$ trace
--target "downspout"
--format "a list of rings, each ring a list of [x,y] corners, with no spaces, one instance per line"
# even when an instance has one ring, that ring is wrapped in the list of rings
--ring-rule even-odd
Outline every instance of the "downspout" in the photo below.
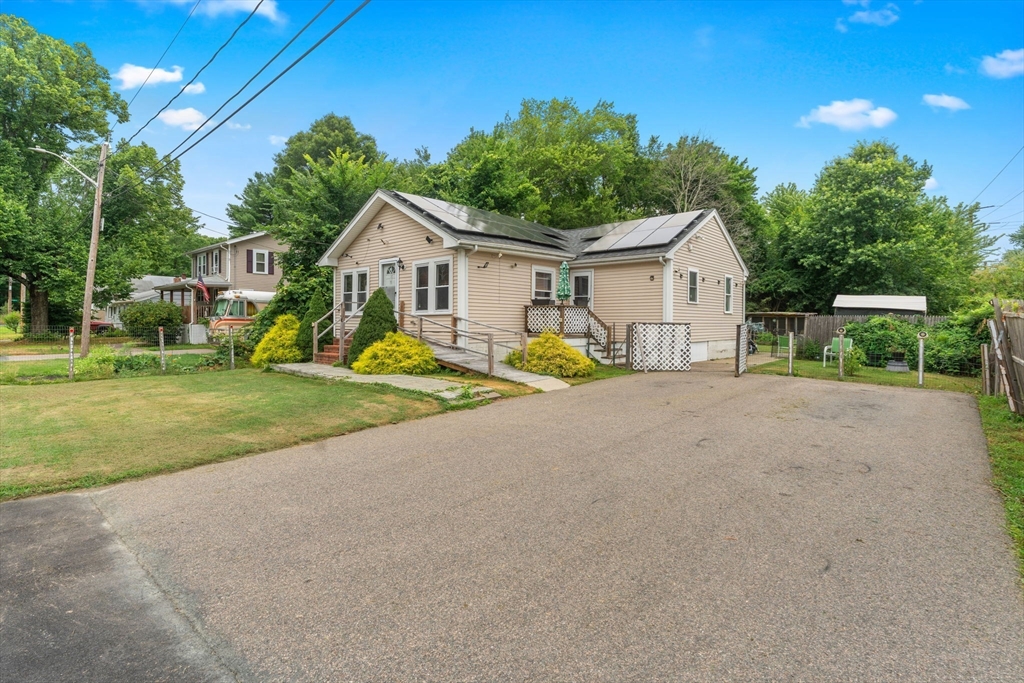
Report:
[[[673,294],[674,290],[674,283],[672,271],[673,259],[659,256],[658,261],[662,264],[663,270],[663,310],[662,312],[663,322],[669,323],[673,322],[674,304]]]

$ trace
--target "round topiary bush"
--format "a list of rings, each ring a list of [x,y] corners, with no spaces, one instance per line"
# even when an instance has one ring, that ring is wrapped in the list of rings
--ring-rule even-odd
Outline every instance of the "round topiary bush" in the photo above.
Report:
[[[299,325],[299,319],[290,313],[279,317],[273,326],[258,344],[250,360],[251,364],[256,367],[265,367],[273,363],[288,363],[299,362],[303,357],[296,344]]]
[[[353,371],[359,374],[409,374],[416,375],[436,372],[438,368],[431,348],[423,343],[399,332],[388,332],[384,339],[369,346],[351,366]]]
[[[378,288],[369,298],[363,310],[361,318],[348,351],[348,358],[350,364],[359,359],[362,353],[371,345],[384,339],[388,333],[397,332],[397,323],[392,304],[383,288]]]
[[[506,363],[521,370],[560,377],[582,377],[592,375],[595,369],[595,363],[567,344],[555,333],[547,331],[527,345],[527,364],[523,365],[520,351],[512,351],[505,358]]]

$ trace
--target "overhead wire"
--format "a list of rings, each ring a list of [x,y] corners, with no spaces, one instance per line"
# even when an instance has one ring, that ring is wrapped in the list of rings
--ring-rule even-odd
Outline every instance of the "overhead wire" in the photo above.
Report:
[[[1024,194],[1024,190],[1022,190],[1001,204],[993,207],[983,215],[989,215],[995,212],[999,209],[1005,206],[1011,202],[1022,194]]]
[[[172,46],[203,0],[197,0],[188,14],[186,18],[160,56],[154,66],[149,72],[143,82],[136,91],[126,106],[130,109],[132,104],[160,65],[163,59]],[[111,134],[118,124],[118,123],[116,120],[111,128]]]
[[[185,85],[180,88],[177,93],[128,139],[126,144],[130,144],[133,139],[137,136],[175,101],[179,97],[184,93],[186,88],[193,84],[198,77],[202,74],[204,70],[212,64],[218,56],[232,41],[239,32],[255,15],[264,1],[265,0],[259,0],[251,11],[234,30],[228,38],[214,53],[210,58]]]
[[[191,145],[167,161],[148,176],[138,182],[144,182],[158,174],[169,165],[196,147],[237,114],[250,104],[308,56],[340,29],[344,26],[372,1],[364,0],[358,6],[309,48],[248,99]],[[116,197],[130,188],[125,188],[111,197]]]
[[[968,204],[973,204],[995,181],[1010,165],[1023,150],[1024,152],[1024,146],[1022,146],[996,175],[989,182]]]

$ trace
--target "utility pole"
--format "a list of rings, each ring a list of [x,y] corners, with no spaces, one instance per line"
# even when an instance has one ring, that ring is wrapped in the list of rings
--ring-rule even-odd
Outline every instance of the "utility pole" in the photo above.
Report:
[[[92,179],[62,155],[39,147],[31,147],[30,150],[52,155],[62,160],[94,186],[95,192],[90,245],[83,304],[83,322],[81,332],[81,357],[88,357],[91,327],[91,310],[99,237],[101,225],[102,196],[106,161],[109,147],[105,140],[101,145],[97,179]]]
[[[108,150],[108,144],[105,140],[101,145],[97,179],[95,183],[95,193],[91,236],[83,305],[83,320],[81,334],[81,349],[80,354],[84,359],[88,355],[90,348],[91,316],[92,300],[101,223],[102,197],[106,161]]]

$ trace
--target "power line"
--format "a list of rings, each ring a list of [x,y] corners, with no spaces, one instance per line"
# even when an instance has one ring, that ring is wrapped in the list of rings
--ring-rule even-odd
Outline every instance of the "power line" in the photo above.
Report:
[[[173,154],[205,126],[212,121],[217,114],[242,92],[257,78],[321,16],[336,0],[328,0],[321,10],[311,19],[269,60],[242,86],[233,94],[215,111],[200,125],[193,131],[180,143],[164,156],[169,156]]]
[[[1023,145],[1011,158],[1007,163],[969,203],[972,204],[984,193],[1001,174],[1016,158],[1024,149]]]
[[[251,103],[334,34],[360,12],[372,0],[363,0],[363,2],[301,55],[258,91],[199,139],[151,173],[148,177],[137,182],[143,182],[156,175],[169,165],[197,146],[233,117]],[[123,188],[120,193],[112,195],[112,199],[130,188]]]
[[[197,0],[188,14],[186,18],[172,38],[170,42],[158,59],[155,65],[150,71],[143,82],[136,91],[127,105],[129,109],[137,97],[153,74],[160,65],[163,59],[182,31],[203,0]],[[118,123],[116,120],[111,129],[111,134],[118,124]]]
[[[181,87],[169,101],[127,140],[128,144],[151,123],[177,99],[201,74],[217,57],[220,53],[233,39],[238,33],[255,15],[264,0],[259,0],[253,9],[235,29],[225,42],[218,48],[210,58],[196,73],[186,85]]]
[[[1006,201],[999,205],[991,208],[985,215],[989,215],[999,209],[1005,206],[1018,197],[1022,194],[1024,194],[1024,190],[1022,190],[1016,194]]]
[[[988,222],[990,224],[996,224],[1006,222],[1006,219],[1011,218],[1024,213],[1024,210],[1022,210],[1015,213],[1005,216],[1004,216],[994,221]]]

